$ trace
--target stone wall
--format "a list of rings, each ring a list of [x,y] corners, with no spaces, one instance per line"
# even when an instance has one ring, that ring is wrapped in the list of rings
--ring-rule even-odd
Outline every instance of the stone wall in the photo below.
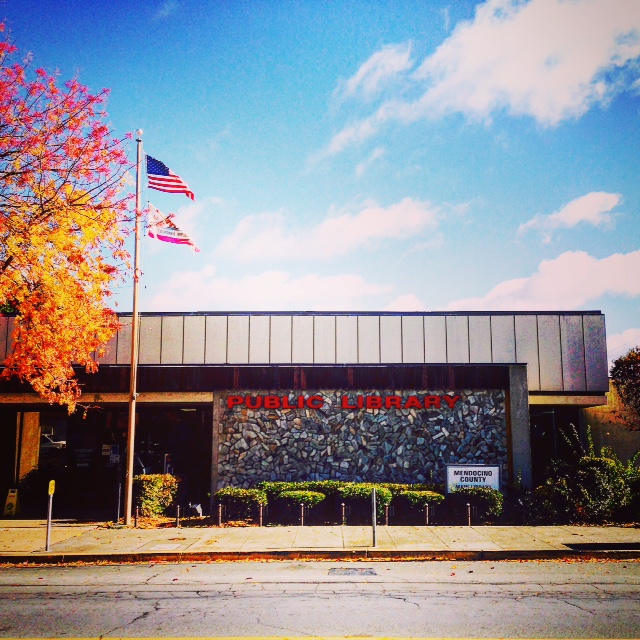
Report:
[[[250,487],[263,480],[301,480],[334,479],[356,481],[413,482],[445,482],[446,463],[501,465],[503,482],[507,482],[507,426],[504,390],[411,391],[346,391],[332,390],[289,394],[284,404],[297,408],[247,408],[246,403],[228,408],[227,397],[223,396],[225,407],[220,426],[219,487],[232,486]],[[411,405],[410,397],[417,397],[423,408],[342,408],[357,406],[359,396],[401,397],[400,406]],[[250,396],[250,404],[255,407],[259,398],[271,394],[283,399],[288,393],[280,391],[236,392],[239,396]],[[459,397],[451,409],[450,401],[424,409],[426,396]],[[312,396],[323,398],[319,409],[296,407]]]

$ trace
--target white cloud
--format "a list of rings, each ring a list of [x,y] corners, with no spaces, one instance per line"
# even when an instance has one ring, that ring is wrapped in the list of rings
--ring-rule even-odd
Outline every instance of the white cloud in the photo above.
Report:
[[[150,298],[144,305],[147,311],[165,311],[169,309],[187,311],[212,310],[238,311],[251,310],[269,311],[294,310],[345,311],[372,306],[368,301],[377,296],[390,294],[391,287],[369,282],[355,273],[332,276],[313,274],[296,277],[285,271],[269,271],[258,274],[242,276],[236,279],[216,275],[216,268],[209,265],[198,271],[185,271],[175,273],[162,284],[161,290]]]
[[[549,215],[538,215],[520,226],[518,230],[519,235],[523,234],[530,230],[538,230],[543,236],[544,242],[550,242],[553,230],[563,228],[572,228],[581,223],[586,223],[596,227],[613,223],[613,217],[607,213],[617,206],[620,201],[620,195],[603,192],[591,192],[570,202],[557,212]]]
[[[411,58],[411,46],[409,42],[401,45],[387,45],[372,55],[351,78],[341,83],[333,94],[347,99],[358,95],[368,99],[376,95],[401,73],[413,67],[414,63]]]
[[[380,147],[374,149],[368,157],[357,165],[355,172],[358,177],[362,177],[373,163],[377,160],[384,156],[385,150]]]
[[[413,294],[406,294],[398,296],[384,307],[383,311],[405,312],[422,311],[426,311],[427,309],[424,304],[420,301],[418,297]]]
[[[439,210],[427,202],[406,198],[386,208],[373,203],[368,204],[356,214],[345,213],[329,216],[315,226],[293,228],[282,213],[259,214],[245,217],[230,234],[221,241],[217,248],[218,254],[225,259],[246,262],[271,259],[286,260],[328,260],[354,251],[363,247],[375,246],[386,240],[403,240],[414,237],[428,230],[434,230],[438,227]]]
[[[162,20],[167,18],[177,12],[179,5],[176,0],[164,0],[160,5],[154,17],[157,20]]]
[[[619,357],[626,354],[630,349],[640,345],[640,328],[630,328],[621,333],[608,336],[607,340],[608,356],[610,363]]]
[[[637,80],[637,68],[628,68],[640,55],[640,3],[635,0],[530,0],[490,0],[477,8],[474,20],[460,23],[434,53],[425,59],[412,78],[412,82],[423,83],[423,95],[415,101],[391,100],[385,103],[371,116],[345,128],[333,138],[320,157],[333,155],[376,134],[384,123],[391,121],[407,124],[423,118],[438,118],[451,113],[460,113],[472,120],[487,120],[495,112],[505,110],[508,114],[530,116],[544,126],[553,126],[568,118],[578,118],[594,105],[605,105],[617,91],[632,87]]]
[[[495,287],[484,296],[453,301],[446,306],[450,310],[567,310],[576,309],[604,295],[618,295],[630,297],[640,296],[640,250],[626,254],[616,254],[600,259],[595,258],[582,251],[574,252],[565,252],[555,259],[543,261],[536,272],[529,277],[504,281]]]

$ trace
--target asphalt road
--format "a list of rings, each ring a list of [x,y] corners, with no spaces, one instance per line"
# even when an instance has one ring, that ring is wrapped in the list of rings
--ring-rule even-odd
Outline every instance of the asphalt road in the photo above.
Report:
[[[295,636],[498,637],[640,637],[640,562],[548,562],[479,562],[337,563],[333,562],[271,563],[267,562],[50,567],[5,567],[0,569],[0,633],[1,637],[269,636]]]

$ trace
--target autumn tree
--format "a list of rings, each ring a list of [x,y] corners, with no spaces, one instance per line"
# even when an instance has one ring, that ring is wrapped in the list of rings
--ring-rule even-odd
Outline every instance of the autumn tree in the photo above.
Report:
[[[41,69],[32,70],[30,60],[15,62],[16,48],[6,40],[0,43],[0,310],[14,310],[15,322],[11,348],[4,363],[3,378],[14,376],[27,383],[46,400],[66,405],[71,413],[81,392],[72,365],[78,365],[93,373],[97,367],[94,354],[116,333],[118,319],[107,303],[113,284],[122,277],[128,257],[123,245],[129,199],[124,190],[128,163],[122,140],[115,138],[105,120],[104,105],[108,91],[104,90],[93,95],[75,79],[60,84],[57,77]]]
[[[635,347],[630,350],[623,356],[614,361],[610,373],[612,381],[623,403],[629,410],[631,415],[627,422],[627,426],[632,430],[640,430],[640,347]]]

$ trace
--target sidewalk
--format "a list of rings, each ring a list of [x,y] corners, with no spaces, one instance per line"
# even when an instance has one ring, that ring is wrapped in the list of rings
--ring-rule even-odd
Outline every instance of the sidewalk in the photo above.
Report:
[[[124,528],[105,528],[99,523],[88,524],[71,521],[54,521],[51,536],[51,551],[46,551],[46,520],[16,520],[4,518],[0,522],[0,563],[135,562],[168,561],[291,560],[301,559],[352,560],[384,560],[439,559],[474,560],[580,558],[640,558],[640,528],[567,526],[455,526],[377,526],[377,546],[373,547],[372,528],[363,526],[245,527],[232,528],[198,527],[146,529]]]

